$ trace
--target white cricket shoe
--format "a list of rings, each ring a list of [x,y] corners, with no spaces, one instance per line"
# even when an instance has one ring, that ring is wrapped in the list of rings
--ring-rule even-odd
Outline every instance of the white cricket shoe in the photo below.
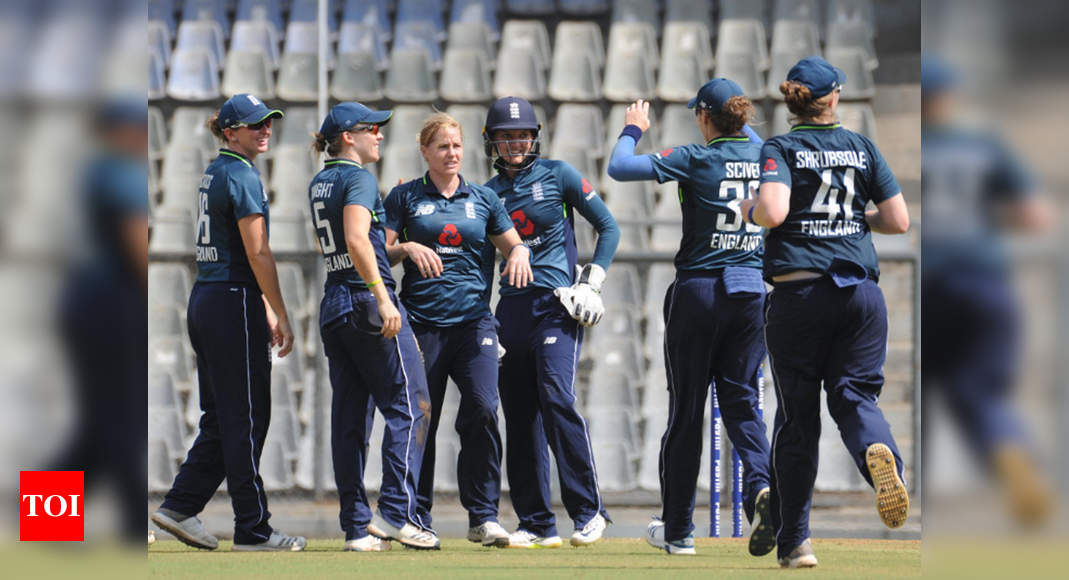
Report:
[[[601,539],[603,533],[607,526],[607,522],[601,514],[597,514],[581,529],[576,529],[572,536],[570,542],[572,546],[587,546],[592,544]]]
[[[808,538],[789,553],[788,556],[777,559],[781,568],[808,568],[817,566],[818,563],[809,539]]]
[[[206,531],[201,521],[197,518],[192,516],[180,521],[176,520],[158,510],[151,516],[151,520],[163,530],[168,532],[180,541],[192,547],[208,550],[215,550],[218,546],[218,539]]]
[[[497,521],[487,521],[475,527],[469,528],[467,538],[470,542],[480,543],[484,546],[505,547],[509,546],[509,534]]]
[[[232,551],[259,551],[282,552],[288,551],[292,552],[303,551],[307,542],[305,538],[301,536],[289,536],[276,530],[271,533],[268,540],[264,542],[253,544],[233,544]]]
[[[400,529],[392,525],[376,513],[367,529],[370,534],[385,540],[395,540],[410,548],[428,550],[440,550],[440,540],[433,532],[422,529],[410,523],[405,523]]]
[[[560,548],[563,544],[562,539],[558,536],[545,537],[537,535],[531,532],[521,529],[513,533],[509,536],[508,543],[508,548],[538,549],[549,548]]]
[[[384,540],[369,534],[362,538],[346,541],[343,551],[366,552],[378,552],[391,550],[391,544],[388,540]]]
[[[646,538],[647,543],[656,549],[663,550],[670,555],[696,555],[692,533],[685,538],[669,542],[666,542],[664,538],[665,528],[664,522],[658,519],[653,519],[648,526]]]

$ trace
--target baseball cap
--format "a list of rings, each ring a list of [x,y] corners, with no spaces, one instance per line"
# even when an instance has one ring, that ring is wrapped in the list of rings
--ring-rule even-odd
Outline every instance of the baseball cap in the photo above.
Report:
[[[525,129],[537,132],[541,129],[532,105],[522,98],[508,96],[498,99],[489,108],[484,126],[484,132],[489,133],[500,130],[521,130]]]
[[[811,56],[801,60],[790,69],[787,76],[787,80],[801,83],[809,89],[813,98],[820,98],[828,94],[845,83],[846,77],[842,70],[832,65],[819,56]]]
[[[280,118],[284,116],[281,110],[268,108],[261,100],[250,94],[237,94],[228,99],[220,109],[217,124],[220,129],[232,127],[238,124],[256,124],[270,117],[276,117]]]
[[[343,102],[333,107],[328,113],[322,124],[319,132],[326,138],[331,139],[359,123],[378,125],[385,125],[392,116],[392,111],[388,110],[382,111],[374,111],[362,104],[355,102]]]
[[[715,111],[721,111],[724,105],[731,97],[738,96],[744,96],[744,92],[738,84],[731,80],[724,78],[714,78],[702,86],[699,90],[695,98],[690,100],[688,104],[688,108],[697,108]]]

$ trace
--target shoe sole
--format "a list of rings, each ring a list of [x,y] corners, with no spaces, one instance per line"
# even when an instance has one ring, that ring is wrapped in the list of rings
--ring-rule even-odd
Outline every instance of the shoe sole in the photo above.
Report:
[[[780,568],[787,568],[796,569],[801,568],[810,568],[818,566],[817,558],[813,555],[806,555],[787,562],[780,561]]]
[[[382,544],[372,549],[365,549],[350,547],[347,545],[343,547],[343,552],[380,552],[389,551],[392,549],[391,544],[387,541],[383,541]]]
[[[770,492],[760,494],[755,505],[755,512],[754,527],[750,536],[748,548],[751,555],[756,557],[767,555],[776,547],[775,534],[770,521]]]
[[[212,546],[201,543],[182,530],[177,522],[161,514],[153,514],[150,519],[158,526],[169,533],[179,541],[191,547],[204,550],[215,550],[218,546]]]
[[[245,552],[299,552],[304,550],[304,547],[279,548],[264,546],[254,545],[234,544],[231,549],[231,551]]]
[[[877,493],[877,509],[881,519],[886,526],[893,529],[903,526],[908,516],[909,500],[907,491],[898,474],[896,463],[892,452],[886,445],[878,443],[869,446],[866,452],[866,462],[872,481]]]
[[[563,547],[563,540],[559,543],[543,544],[519,545],[512,545],[511,543],[507,545],[507,548],[514,549],[555,549]]]
[[[420,550],[440,550],[440,544],[431,546],[414,544],[410,543],[404,539],[388,534],[373,523],[370,523],[367,528],[368,533],[382,540],[393,540],[399,542],[406,548]]]

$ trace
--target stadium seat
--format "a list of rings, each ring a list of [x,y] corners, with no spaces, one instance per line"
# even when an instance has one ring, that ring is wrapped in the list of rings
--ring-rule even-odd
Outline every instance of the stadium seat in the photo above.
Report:
[[[807,56],[820,54],[820,44],[816,28],[809,21],[787,20],[777,20],[773,25],[773,33],[771,43],[771,50],[773,54],[780,53],[803,54]]]
[[[634,452],[630,450],[623,444],[610,442],[593,443],[593,449],[594,459],[598,468],[598,484],[600,489],[606,491],[624,491],[634,489],[636,484],[634,462]]]
[[[772,136],[784,134],[790,131],[791,127],[790,118],[790,114],[785,103],[777,103],[774,107],[770,123]]]
[[[383,41],[389,41],[392,37],[392,30],[388,8],[389,0],[345,0],[342,18],[342,25],[349,23],[361,23],[379,32]]]
[[[634,384],[636,377],[626,374],[621,368],[603,363],[603,359],[599,357],[595,361],[586,395],[584,399],[584,406],[588,414],[603,411],[629,412],[637,409],[637,390]]]
[[[279,262],[277,266],[279,283],[285,301],[293,319],[297,320],[307,317],[310,311],[306,284],[300,263],[286,262]]]
[[[664,50],[662,56],[662,62],[667,62],[669,58],[681,57],[685,55],[695,55],[704,71],[708,71],[715,64],[710,37],[710,29],[699,23],[683,22],[667,22],[664,28]]]
[[[217,99],[220,95],[220,90],[218,64],[210,52],[203,50],[177,50],[172,54],[171,70],[167,85],[167,95],[177,100],[194,101],[205,101]]]
[[[208,162],[202,149],[191,145],[173,145],[167,147],[163,160],[161,183],[164,193],[163,206],[181,208],[191,215],[196,211],[198,206],[196,196],[203,175]]]
[[[558,160],[566,162],[580,172],[581,175],[590,180],[599,174],[597,168],[596,160],[587,147],[577,146],[569,144],[564,144],[558,149],[554,149],[551,153],[551,157]]]
[[[158,100],[166,97],[166,81],[165,64],[158,54],[149,54],[148,63],[148,75],[147,98],[150,100]]]
[[[620,132],[625,127],[626,109],[628,104],[618,103],[613,105],[605,119],[606,134],[604,149],[604,155],[609,157],[618,140]],[[635,149],[636,155],[656,152],[659,148],[661,130],[655,110],[651,107],[649,114],[651,125],[648,131],[644,132]],[[607,171],[607,162],[605,166]]]
[[[342,101],[356,101],[361,102],[378,101],[382,99],[384,95],[379,71],[374,55],[366,52],[338,54],[338,60],[330,84],[330,93],[333,98]]]
[[[768,50],[764,25],[759,21],[752,19],[732,19],[721,21],[718,29],[716,51],[716,58],[719,62],[721,55],[731,53],[752,55],[759,71],[765,71],[769,65]]]
[[[178,410],[180,401],[179,395],[174,383],[173,377],[167,372],[160,370],[154,370],[148,373],[147,382],[147,407],[150,409],[161,409]],[[154,311],[159,312],[160,308]],[[177,311],[171,307],[171,310]]]
[[[283,207],[300,208],[306,211],[308,207],[307,192],[310,181],[317,171],[317,164],[307,142],[303,144],[288,144],[276,146],[270,182],[271,190],[275,192],[275,200],[272,207]]]
[[[820,50],[800,46],[795,48],[774,49],[771,58],[771,65],[768,73],[767,90],[767,97],[781,101],[785,98],[779,89],[780,84],[786,80],[789,70],[802,59],[811,56],[821,56]]]
[[[605,49],[600,29],[595,22],[587,21],[565,21],[559,23],[556,30],[556,36],[554,48],[554,58],[563,57],[573,57],[580,54],[592,55],[594,64],[600,69],[605,65]]]
[[[180,336],[185,333],[180,314],[179,308],[174,305],[169,305],[165,306],[154,306],[149,308],[148,319],[148,336],[152,337],[159,336]]]
[[[674,264],[662,262],[651,264],[647,274],[644,305],[645,316],[649,322],[647,329],[647,344],[649,344],[649,337],[660,334],[658,341],[663,338],[663,311],[664,299],[669,286],[673,283],[676,275]],[[651,360],[658,359],[663,363],[663,356],[657,358],[655,350],[662,350],[660,344],[655,348],[644,347],[646,354]],[[677,226],[676,227],[676,248],[681,235]],[[654,373],[657,369],[651,361],[649,372]],[[646,394],[647,398],[650,393],[647,388]],[[657,320],[661,321],[657,324],[653,323]],[[666,202],[662,202],[658,207]]]
[[[446,52],[444,65],[441,77],[440,95],[445,101],[468,103],[489,101],[492,96],[489,66],[485,55],[482,51],[467,49],[451,49]]]
[[[380,31],[372,26],[361,22],[343,22],[339,35],[338,50],[339,55],[358,53],[369,53],[373,55],[376,66],[379,71],[386,71],[388,63],[388,55],[384,38]]]
[[[272,25],[277,32],[281,33],[284,29],[282,17],[282,13],[279,0],[238,0],[236,14],[235,23],[241,21],[266,22]]]
[[[698,23],[705,26],[708,30],[712,30],[713,25],[712,10],[712,4],[710,0],[666,0],[665,5],[665,23],[680,22]]]
[[[453,24],[479,22],[484,24],[488,31],[489,37],[492,42],[497,42],[500,37],[500,25],[496,13],[499,0],[453,0],[450,13],[451,28]],[[450,42],[454,34],[450,30]]]
[[[878,68],[878,60],[875,49],[872,30],[867,22],[858,20],[853,21],[837,21],[830,24],[827,30],[827,47],[829,51],[846,48],[852,48],[860,50],[864,53],[866,66],[870,69]]]
[[[625,452],[620,456],[629,456],[636,451],[638,442],[635,432],[634,418],[631,412],[614,409],[604,410],[598,409],[586,412],[586,417],[590,426],[591,445],[596,449],[607,445],[616,447]],[[608,465],[599,464],[600,484],[604,490],[609,484],[608,477],[602,473]],[[618,487],[615,489],[628,489],[633,483],[629,481],[619,481],[612,484],[619,485],[625,485],[629,487]]]
[[[397,8],[395,20],[395,35],[400,35],[400,29],[416,22],[429,23],[430,27],[420,24],[419,29],[428,31],[432,34],[426,38],[438,42],[444,41],[446,37],[441,0],[396,0]]]
[[[172,35],[170,30],[165,22],[158,20],[149,20],[146,29],[150,54],[158,55],[163,62],[165,66],[169,63],[171,52],[171,39]]]
[[[318,22],[318,6],[319,0],[290,0],[290,7],[289,22]],[[327,19],[327,28],[332,34],[338,30],[338,25],[335,16],[335,2],[332,0],[328,2]]]
[[[502,45],[497,60],[493,89],[494,96],[498,98],[509,96],[519,97],[532,101],[536,101],[544,99],[546,95],[546,81],[543,67],[536,53],[522,47],[508,46]],[[509,28],[506,23],[506,33]]]
[[[547,30],[545,24],[538,20],[509,20],[504,23],[501,41],[501,50],[508,48],[518,48],[523,51],[535,54],[540,67],[544,69],[551,65],[552,59],[551,47]],[[499,67],[502,63],[499,57],[498,63]]]
[[[635,265],[623,263],[614,265],[607,274],[607,279],[602,289],[602,296],[605,304],[626,305],[632,305],[636,307],[641,304],[642,292],[639,282],[639,276]]]
[[[468,49],[481,52],[492,68],[495,55],[494,43],[491,39],[490,32],[485,23],[478,21],[472,22],[454,22],[450,24],[448,40],[446,46],[447,50]]]
[[[275,99],[275,90],[273,76],[266,54],[259,52],[231,51],[227,57],[227,62],[223,78],[222,91],[224,96],[230,97],[236,94],[247,93],[255,95],[262,99]]]
[[[290,22],[286,29],[286,39],[283,51],[283,55],[290,53],[319,55],[319,41],[317,24],[306,22]],[[334,52],[328,47],[327,53],[328,57],[327,64],[328,70],[333,69]]]
[[[593,16],[606,13],[610,7],[610,2],[607,0],[558,0],[558,8],[560,12],[567,15],[584,16]]]
[[[398,105],[393,108],[393,115],[389,123],[384,129],[386,133],[386,138],[380,148],[384,153],[386,148],[400,146],[418,149],[419,134],[426,119],[435,112],[435,108],[425,105]],[[411,175],[405,179],[406,181],[417,176]],[[396,179],[390,186],[396,185]],[[418,175],[422,174],[423,170],[419,170]]]
[[[426,163],[416,145],[418,141],[414,139],[410,141],[394,141],[393,145],[387,147],[380,162],[381,166],[381,177],[379,184],[380,191],[384,196],[401,181],[406,182],[421,176],[427,171]]]
[[[451,105],[445,111],[452,116],[461,124],[463,131],[463,144],[465,151],[465,167],[470,158],[476,151],[482,154],[483,146],[483,141],[481,133],[487,113],[487,107],[483,105]]]
[[[695,54],[682,54],[674,55],[666,50],[660,69],[660,73],[657,85],[657,96],[666,101],[673,102],[688,102],[708,79],[708,68],[702,64],[699,56]]]
[[[389,100],[409,103],[434,101],[439,97],[434,78],[433,66],[427,53],[423,48],[409,49],[399,49],[395,48],[390,55],[390,66],[387,72],[385,87],[385,95]]]
[[[737,52],[739,53],[722,53],[718,54],[714,76],[731,79],[738,83],[748,98],[755,101],[765,98],[766,92],[765,82],[752,53]]]
[[[671,147],[706,142],[697,124],[694,110],[689,108],[684,104],[671,104],[666,106],[661,118],[661,123],[663,128],[661,133],[662,137],[661,141],[662,147],[666,149]]]
[[[318,54],[296,53],[284,53],[281,58],[278,80],[276,89],[278,97],[286,101],[301,102],[312,102],[317,99],[318,73]]]
[[[605,153],[602,149],[605,133],[600,108],[596,105],[565,103],[558,108],[554,122],[557,129],[550,147],[550,151],[572,147],[586,148],[589,154],[595,158],[601,158]]]
[[[814,29],[818,29],[822,20],[820,14],[820,7],[817,0],[775,0],[773,14],[773,22],[790,21],[800,21],[810,23]]]
[[[296,408],[293,391],[290,387],[289,375],[285,371],[280,368],[273,366],[270,373],[271,401],[272,407],[280,407],[292,409]]]
[[[149,159],[154,161],[162,158],[167,142],[167,134],[166,123],[164,119],[163,114],[159,108],[151,105],[148,109],[148,141]]]
[[[195,371],[192,351],[186,344],[186,338],[182,336],[160,336],[148,338],[148,368],[152,373],[160,372],[169,374],[173,379],[177,390],[189,390]],[[177,408],[173,409],[177,412]]]
[[[286,456],[286,451],[281,442],[276,440],[265,444],[261,456],[261,462],[259,466],[259,470],[265,490],[272,491],[288,490],[294,487],[295,483],[291,462]]]
[[[568,53],[564,51],[557,51],[554,56],[554,62],[552,67],[547,91],[550,97],[559,101],[596,101],[602,98],[602,84],[600,68],[596,61],[596,57],[587,52],[577,53]]]
[[[279,63],[279,48],[278,33],[268,24],[264,22],[239,21],[234,24],[232,32],[231,51],[260,52],[265,55],[272,70],[278,69]]]
[[[556,3],[552,0],[506,0],[505,3],[507,12],[514,14],[526,16],[544,16],[552,14],[557,10]]]
[[[654,219],[659,222],[673,220],[677,223],[659,223],[651,226],[651,250],[658,252],[676,252],[680,246],[681,231],[679,223],[681,219],[681,212],[678,198],[666,197],[656,204],[654,211]],[[668,182],[677,195],[679,186],[677,182]],[[660,305],[654,305],[657,309]],[[650,310],[646,309],[648,315]]]
[[[626,22],[640,22],[649,24],[656,31],[660,31],[661,25],[658,6],[657,2],[652,2],[648,0],[617,0],[612,3],[611,23]]]
[[[828,62],[842,70],[847,77],[840,96],[842,100],[860,100],[874,98],[876,91],[872,71],[867,64],[866,53],[861,49],[849,47],[845,48],[829,48],[826,52],[826,58]]]
[[[868,103],[850,103],[842,102],[838,107],[837,112],[843,126],[847,129],[864,135],[874,142],[876,141],[876,123],[872,108]]]
[[[576,241],[577,251],[581,259],[585,257],[587,258],[592,257],[595,249],[595,231],[592,225],[584,218],[579,217],[574,220],[573,227]]]
[[[300,106],[286,107],[285,117],[274,121],[272,138],[273,142],[273,147],[276,152],[282,145],[298,145],[307,149],[312,143],[312,134],[319,131],[321,120],[315,107]]]
[[[292,406],[284,406],[277,404],[272,400],[271,420],[270,425],[265,441],[265,448],[272,444],[277,442],[283,450],[285,458],[290,461],[296,458],[299,446],[300,429],[295,410]]]
[[[427,54],[432,70],[436,72],[442,68],[442,55],[436,30],[431,22],[426,20],[411,20],[413,21],[398,22],[394,31],[394,40],[391,55],[400,51],[421,50]]]
[[[650,98],[654,93],[656,85],[654,74],[655,64],[645,53],[637,53],[628,55],[610,51],[606,67],[603,90],[604,96],[611,101],[620,102],[631,102],[639,98]]]
[[[224,39],[228,38],[230,29],[230,23],[227,14],[226,0],[185,0],[182,12],[182,21],[214,20],[218,24],[224,36]]]
[[[653,195],[649,182],[633,181],[631,182],[616,182],[612,184],[606,203],[613,215],[619,217],[630,216],[636,219],[648,218],[652,213],[652,205]]]
[[[167,28],[169,37],[174,35],[176,31],[175,10],[174,4],[172,0],[148,0],[147,5],[147,19],[150,21],[158,21],[163,23]]]
[[[223,40],[224,36],[218,24],[212,21],[197,21],[193,22],[185,21],[179,25],[175,46],[175,52],[181,51],[202,50],[210,52],[217,63],[224,63],[225,53]]]
[[[168,447],[165,440],[158,438],[154,439],[150,438],[148,444],[147,460],[148,492],[164,492],[169,491],[177,473],[174,454]]]
[[[204,161],[209,161],[214,158],[221,144],[211,133],[207,125],[207,121],[214,112],[212,108],[202,107],[179,106],[175,109],[170,120],[170,135],[168,146],[188,146],[200,148]]]
[[[720,20],[739,19],[753,19],[766,24],[768,20],[768,4],[767,0],[720,0]]]
[[[300,208],[283,206],[272,212],[271,219],[271,247],[277,252],[311,252],[314,248],[310,235],[311,222],[307,217],[308,210],[301,211]]]
[[[876,35],[876,25],[874,8],[872,0],[828,0],[825,15],[825,28],[830,34],[830,30],[834,24],[848,22],[855,22],[859,21],[867,23],[872,36]]]
[[[188,267],[184,264],[161,262],[154,262],[149,264],[148,271],[148,296],[149,306],[164,306],[178,308],[185,308],[191,288],[191,275]]]

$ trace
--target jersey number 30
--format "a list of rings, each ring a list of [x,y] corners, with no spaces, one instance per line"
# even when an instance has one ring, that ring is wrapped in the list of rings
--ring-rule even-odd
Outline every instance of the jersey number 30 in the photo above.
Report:
[[[851,167],[845,170],[843,181],[846,192],[845,198],[840,206],[839,199],[840,189],[831,187],[832,177],[832,169],[825,169],[821,175],[822,181],[809,210],[814,213],[826,213],[828,222],[834,220],[841,210],[845,220],[852,220],[854,216],[853,202],[855,195],[855,185],[854,180],[855,168]]]
[[[722,213],[717,216],[716,227],[718,231],[727,232],[734,232],[743,227],[743,219],[740,209],[741,200],[755,197],[758,192],[759,180],[744,181],[738,180],[725,180],[720,183],[719,198],[729,200],[727,204],[732,213],[730,223],[727,214]],[[761,233],[761,227],[746,223],[746,233]]]

